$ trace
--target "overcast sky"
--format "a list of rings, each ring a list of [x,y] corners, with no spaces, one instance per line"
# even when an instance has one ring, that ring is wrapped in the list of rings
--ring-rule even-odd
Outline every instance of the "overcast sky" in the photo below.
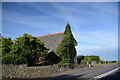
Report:
[[[72,31],[75,38],[78,42],[78,46],[76,47],[77,51],[77,55],[98,55],[104,60],[108,60],[106,59],[113,60],[117,60],[118,52],[117,54],[118,44],[118,3],[116,2],[68,2],[42,2],[18,2],[16,3],[10,2],[8,3],[2,3],[2,9],[3,23],[2,32],[4,37],[11,37],[12,39],[16,39],[14,38],[21,36],[25,33],[31,34],[31,35],[35,36],[39,36],[46,35],[50,33],[51,34],[62,32],[64,32],[64,28],[68,22],[71,26]],[[103,46],[103,49],[100,47]]]

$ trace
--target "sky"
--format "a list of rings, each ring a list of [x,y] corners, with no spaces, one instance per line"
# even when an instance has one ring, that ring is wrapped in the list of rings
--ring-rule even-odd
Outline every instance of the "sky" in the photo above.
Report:
[[[65,27],[67,23],[69,23],[71,27],[72,31],[73,34],[78,43],[76,47],[77,53],[77,55],[86,55],[84,56],[94,55],[101,56],[99,57],[103,60],[117,60],[118,54],[118,3],[116,2],[15,2],[3,2],[2,5],[2,36],[5,37],[9,37],[13,39],[14,39],[21,36],[25,33],[31,34],[32,35],[36,37],[36,36],[40,36],[44,35],[57,33],[62,32],[64,32]]]

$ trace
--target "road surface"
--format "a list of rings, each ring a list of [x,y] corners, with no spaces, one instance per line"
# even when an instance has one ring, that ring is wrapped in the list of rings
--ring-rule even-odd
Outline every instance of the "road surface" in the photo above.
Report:
[[[99,77],[98,79],[99,75],[103,74],[112,70],[118,68],[118,64],[112,64],[110,65],[98,65],[93,67],[81,68],[76,69],[67,71],[60,73],[55,74],[40,78],[34,78],[20,79],[16,79],[19,80],[105,80],[103,79],[108,80],[120,80],[120,72],[118,70],[114,72],[111,73],[111,74],[104,76],[99,79]]]
[[[113,64],[111,65],[101,65],[88,68],[82,68],[69,71],[62,73],[60,73],[53,75],[45,77],[44,79],[48,79],[49,80],[50,79],[51,80],[55,79],[53,80],[93,80],[93,78],[97,79],[99,78],[94,78],[97,76],[110,71],[118,67],[118,64]],[[114,80],[113,78],[116,78],[114,79],[117,80],[117,79],[120,80],[117,76],[116,77],[112,77],[111,76],[112,80]],[[104,79],[108,79],[109,80],[110,78],[108,76],[104,78]],[[118,70],[117,71],[118,73]],[[115,76],[115,73],[114,74]],[[103,80],[103,77],[102,79]]]
[[[112,79],[116,80],[120,80],[120,70],[118,70],[114,72],[109,75],[106,76],[101,78],[101,79],[98,80],[107,80],[105,79],[110,80],[114,80]]]

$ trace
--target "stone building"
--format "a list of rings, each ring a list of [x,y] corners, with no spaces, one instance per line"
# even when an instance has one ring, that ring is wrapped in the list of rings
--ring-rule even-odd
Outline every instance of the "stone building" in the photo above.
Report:
[[[59,32],[61,33],[50,34],[42,36],[38,36],[37,38],[41,40],[43,42],[45,42],[45,47],[49,49],[49,52],[52,51],[56,52],[56,49],[59,44],[60,44],[64,37],[65,37],[64,32]]]
[[[42,36],[35,37],[41,40],[43,42],[45,42],[45,47],[49,49],[49,52],[53,51],[56,52],[56,49],[57,47],[61,42],[64,38],[65,37],[64,32],[59,32],[61,33],[50,34]],[[77,61],[76,57],[75,55],[73,62],[76,63]]]

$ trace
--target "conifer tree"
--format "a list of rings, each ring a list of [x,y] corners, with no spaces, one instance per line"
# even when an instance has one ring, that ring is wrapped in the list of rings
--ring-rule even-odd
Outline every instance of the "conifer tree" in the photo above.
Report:
[[[76,51],[75,46],[77,46],[77,42],[73,36],[70,25],[68,23],[65,28],[64,35],[65,33],[65,36],[61,43],[59,44],[56,50],[57,55],[61,58],[61,62],[59,63],[62,65],[69,65],[74,64],[74,60],[76,55]]]

